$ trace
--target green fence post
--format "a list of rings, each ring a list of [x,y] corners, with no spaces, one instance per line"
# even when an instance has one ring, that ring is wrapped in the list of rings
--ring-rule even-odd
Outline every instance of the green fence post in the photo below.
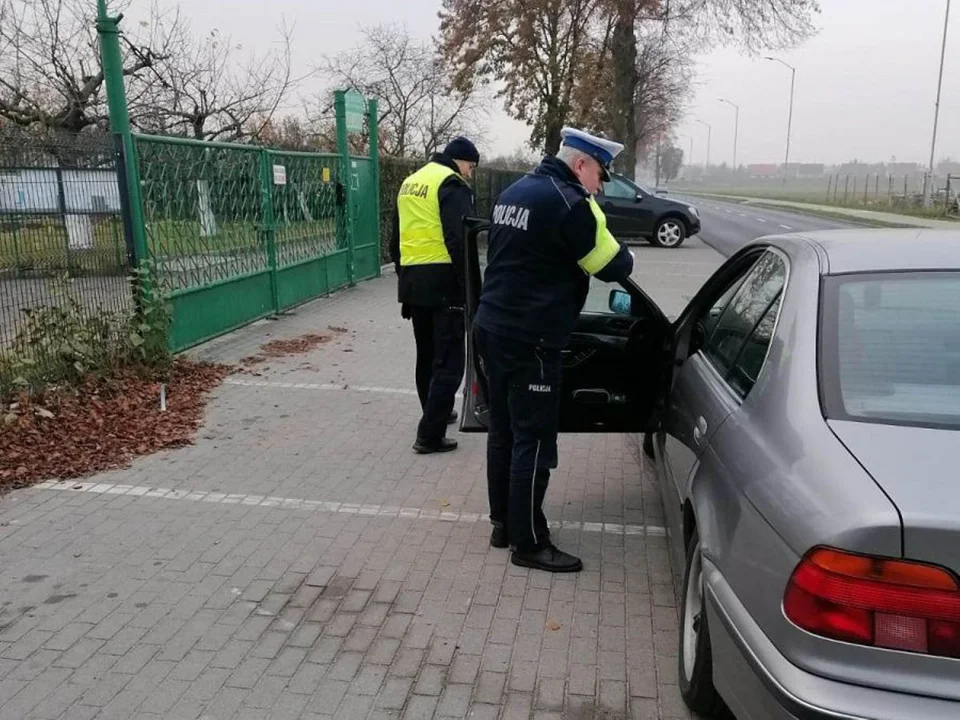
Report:
[[[381,232],[380,183],[379,136],[378,115],[378,104],[376,98],[368,100],[368,109],[369,149],[372,166],[374,202],[374,212],[376,220],[376,241],[377,251],[376,276],[380,277],[383,252]]]
[[[101,61],[106,90],[111,131],[121,138],[125,174],[135,262],[139,268],[147,259],[148,251],[143,213],[139,171],[131,128],[125,93],[123,61],[119,37],[119,24],[122,18],[122,14],[111,17],[107,14],[106,0],[97,0],[98,13],[96,27],[99,36]],[[150,298],[151,284],[149,276],[141,275],[139,288],[142,298]]]
[[[349,149],[346,110],[346,91],[335,91],[335,110],[337,141],[337,150],[340,157],[340,178],[344,188],[344,230],[347,242],[348,256],[348,282],[350,286],[355,286],[355,246],[353,212],[353,172]]]
[[[270,281],[271,297],[275,314],[280,312],[277,259],[275,236],[275,221],[273,205],[272,190],[274,179],[270,152],[266,150],[260,150],[261,215],[260,232],[260,241],[266,246]]]

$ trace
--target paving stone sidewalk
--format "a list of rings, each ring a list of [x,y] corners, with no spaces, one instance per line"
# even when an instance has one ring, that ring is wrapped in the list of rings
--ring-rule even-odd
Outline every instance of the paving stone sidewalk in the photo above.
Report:
[[[386,276],[232,334],[197,350],[199,356],[235,364],[270,340],[314,332],[330,332],[335,338],[310,354],[268,361],[251,372],[234,375],[216,392],[195,446],[142,459],[129,468],[77,482],[49,483],[0,498],[0,718],[208,718],[659,718],[688,718],[677,688],[677,616],[661,506],[653,477],[633,436],[565,435],[545,505],[559,546],[584,557],[584,572],[557,576],[511,566],[507,551],[489,548],[483,435],[458,435],[462,448],[449,455],[420,457],[410,450],[419,410],[413,384],[413,335],[395,303],[395,278]],[[675,251],[637,247],[638,279],[669,314],[676,314],[722,258],[694,239]]]

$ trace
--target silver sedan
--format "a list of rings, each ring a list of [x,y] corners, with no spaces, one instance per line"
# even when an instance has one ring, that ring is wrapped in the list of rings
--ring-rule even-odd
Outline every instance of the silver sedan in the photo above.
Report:
[[[960,437],[960,233],[863,230],[760,239],[736,255],[713,278],[712,300],[678,321],[690,330],[690,346],[681,352],[659,428],[648,435],[645,449],[655,457],[677,567],[684,568],[679,657],[681,692],[690,708],[709,717],[726,705],[741,719],[815,718],[928,719],[960,718],[960,483],[952,472]]]
[[[645,432],[644,450],[655,458],[676,568],[683,569],[679,658],[680,690],[689,707],[705,717],[732,710],[740,720],[800,718],[923,720],[960,719],[960,483],[952,470],[960,440],[960,231],[855,230],[761,238],[734,255],[709,278],[674,323],[631,281],[600,303],[603,287],[591,294],[563,356],[559,427],[562,432]],[[488,422],[485,372],[468,333],[468,362],[461,430],[485,433]],[[468,329],[478,304],[483,271],[479,252],[488,223],[471,219],[465,238]]]

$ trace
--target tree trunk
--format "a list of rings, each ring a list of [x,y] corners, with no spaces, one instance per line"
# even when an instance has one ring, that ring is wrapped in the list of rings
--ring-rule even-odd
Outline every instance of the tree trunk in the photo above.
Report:
[[[563,128],[563,118],[559,117],[554,113],[547,115],[545,131],[545,147],[544,149],[547,154],[554,155],[558,152],[561,142],[561,137],[560,133]]]
[[[635,175],[637,138],[636,115],[634,100],[638,80],[636,64],[637,60],[637,43],[635,28],[638,0],[618,0],[616,20],[611,40],[613,63],[614,97],[612,99],[614,140],[624,144],[624,149],[615,162],[614,166],[617,171],[632,179]]]

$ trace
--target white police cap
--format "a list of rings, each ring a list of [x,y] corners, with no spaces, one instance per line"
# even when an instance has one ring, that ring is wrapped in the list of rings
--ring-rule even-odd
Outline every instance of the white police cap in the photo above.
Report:
[[[574,128],[564,127],[561,131],[562,144],[579,150],[594,158],[600,164],[604,171],[604,179],[608,181],[610,168],[614,159],[625,149],[623,144],[598,137]]]

